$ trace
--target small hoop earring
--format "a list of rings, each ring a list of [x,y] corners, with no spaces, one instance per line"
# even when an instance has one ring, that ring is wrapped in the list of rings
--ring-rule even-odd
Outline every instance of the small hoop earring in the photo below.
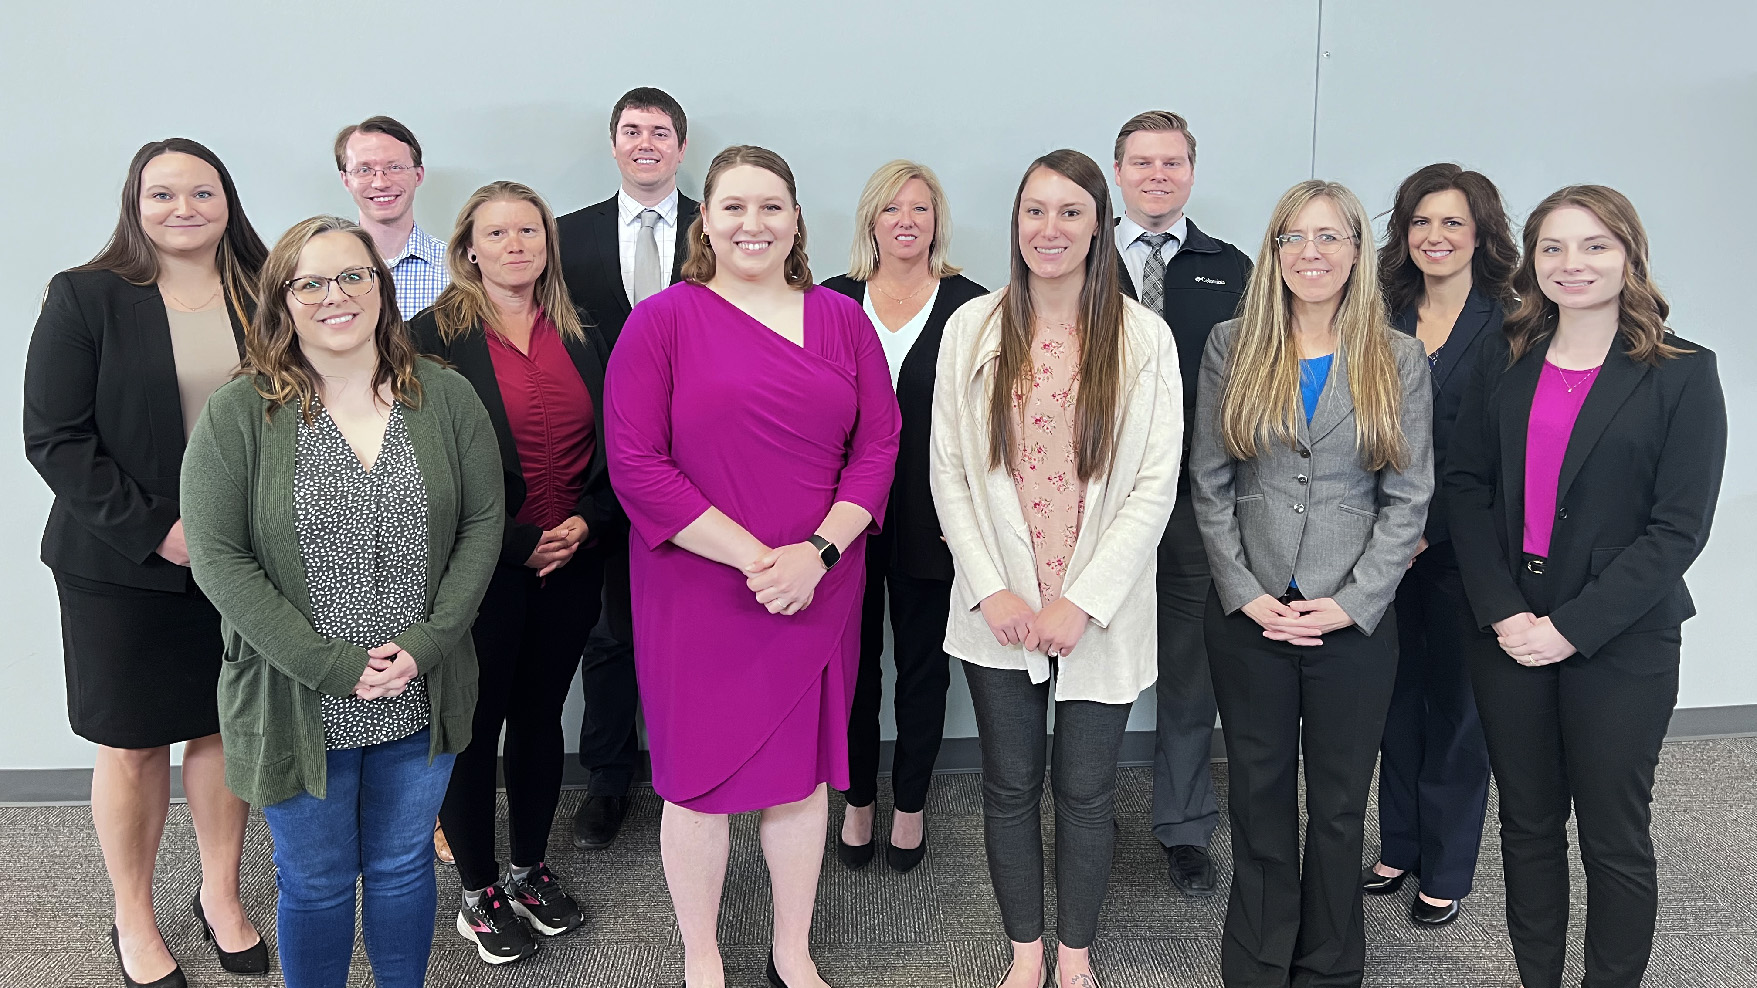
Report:
[[[477,263],[477,255],[472,251],[467,253],[467,258],[470,263]]]

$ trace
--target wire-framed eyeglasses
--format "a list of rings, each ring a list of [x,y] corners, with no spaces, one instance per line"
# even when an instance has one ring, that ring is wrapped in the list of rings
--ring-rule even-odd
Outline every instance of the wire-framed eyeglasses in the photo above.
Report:
[[[298,301],[306,305],[318,305],[324,303],[329,297],[332,285],[340,289],[342,295],[351,298],[360,297],[372,289],[376,280],[376,271],[370,267],[357,267],[344,270],[333,277],[308,276],[292,279],[284,283],[286,290]]]
[[[1326,231],[1313,235],[1310,239],[1321,254],[1329,255],[1337,253],[1346,245],[1354,244],[1356,238]],[[1308,239],[1305,235],[1298,233],[1289,233],[1274,237],[1283,253],[1296,253],[1302,250]]]

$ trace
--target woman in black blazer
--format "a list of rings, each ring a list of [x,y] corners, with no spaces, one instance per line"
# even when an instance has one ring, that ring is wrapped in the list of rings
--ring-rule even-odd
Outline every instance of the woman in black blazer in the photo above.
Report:
[[[1410,901],[1411,920],[1426,925],[1445,925],[1460,915],[1459,901],[1472,887],[1488,793],[1489,763],[1464,658],[1464,639],[1479,633],[1471,621],[1448,528],[1443,497],[1437,490],[1415,558],[1400,584],[1396,599],[1399,651],[1398,672],[1384,731],[1378,787],[1380,846],[1378,861],[1363,876],[1363,891],[1383,896],[1396,892],[1411,872],[1419,877],[1420,893]],[[1479,351],[1500,334],[1518,251],[1498,190],[1485,176],[1450,163],[1426,165],[1408,177],[1398,189],[1380,258],[1380,278],[1394,327],[1419,339],[1427,355],[1433,381],[1433,439],[1436,477],[1442,472],[1457,411]]]
[[[93,773],[92,816],[115,893],[116,910],[111,939],[127,983],[175,988],[186,981],[158,931],[152,901],[153,870],[169,802],[170,745],[184,741],[183,780],[201,851],[203,881],[191,907],[229,971],[265,973],[268,953],[238,900],[238,870],[248,806],[226,789],[216,695],[222,648],[218,614],[191,580],[178,501],[178,479],[187,435],[208,396],[232,376],[243,355],[243,323],[254,306],[253,285],[267,252],[242,210],[229,172],[213,152],[192,140],[173,138],[143,145],[129,165],[118,222],[109,243],[92,261],[53,278],[29,345],[24,386],[25,453],[55,494],[40,552],[54,575],[60,603],[70,722],[75,733],[99,745]]]
[[[1509,929],[1524,988],[1559,988],[1563,974],[1570,906],[1566,823],[1573,805],[1589,889],[1584,983],[1599,988],[1636,988],[1648,963],[1658,901],[1649,815],[1655,766],[1677,695],[1682,623],[1695,609],[1682,577],[1707,540],[1725,462],[1726,412],[1713,352],[1669,333],[1664,321],[1670,309],[1650,278],[1646,232],[1627,198],[1603,186],[1573,186],[1555,192],[1534,210],[1524,226],[1524,258],[1514,282],[1522,304],[1507,320],[1506,340],[1484,350],[1459,416],[1446,473],[1452,535],[1476,624],[1498,636],[1469,639],[1469,661],[1498,790]]]
[[[953,575],[952,557],[942,537],[928,482],[929,431],[936,364],[945,323],[958,307],[988,291],[962,275],[948,262],[951,225],[944,192],[930,168],[900,159],[881,166],[867,182],[858,205],[849,273],[826,280],[822,285],[861,302],[880,339],[892,373],[902,417],[899,453],[885,529],[869,541],[861,636],[861,658],[849,729],[851,787],[846,794],[848,807],[837,843],[838,857],[849,869],[862,867],[873,858],[879,754],[879,724],[886,588],[888,584],[897,683],[894,704],[897,734],[892,763],[893,815],[885,860],[900,873],[917,866],[926,851],[923,811],[943,732],[950,663],[943,649]]]
[[[458,756],[439,817],[456,858],[463,894],[455,927],[487,964],[505,964],[529,957],[538,947],[524,924],[547,937],[568,933],[584,921],[578,906],[545,865],[548,838],[559,797],[563,765],[562,708],[600,605],[603,561],[596,542],[627,524],[607,483],[603,421],[603,375],[609,347],[570,301],[562,274],[554,215],[535,191],[515,182],[494,182],[477,190],[462,207],[448,250],[452,284],[410,324],[420,350],[446,359],[474,385],[492,420],[501,450],[508,515],[499,562],[472,629],[479,665],[479,694],[470,746]],[[509,812],[510,859],[504,876],[495,858],[497,765],[502,727],[506,729],[504,768]]]

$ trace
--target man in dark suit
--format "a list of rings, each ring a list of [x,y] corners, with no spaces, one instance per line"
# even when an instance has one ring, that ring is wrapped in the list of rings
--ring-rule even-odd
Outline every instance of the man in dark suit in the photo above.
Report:
[[[1238,248],[1201,232],[1183,213],[1194,181],[1196,143],[1184,118],[1168,111],[1148,111],[1131,118],[1122,128],[1114,146],[1114,174],[1125,208],[1114,233],[1124,291],[1165,318],[1174,336],[1183,380],[1185,434],[1176,505],[1160,545],[1158,566],[1159,626],[1153,829],[1167,853],[1171,881],[1187,896],[1209,896],[1215,891],[1215,873],[1207,848],[1220,816],[1208,765],[1216,707],[1204,637],[1204,611],[1211,576],[1188,490],[1188,453],[1196,409],[1198,371],[1211,328],[1236,314],[1250,275],[1252,263]]]
[[[656,88],[638,87],[621,96],[609,117],[612,152],[622,179],[617,193],[608,199],[558,219],[561,261],[571,297],[589,315],[612,348],[636,303],[677,281],[688,250],[686,233],[698,214],[698,202],[678,193],[675,176],[687,148],[687,122],[683,109],[671,96]],[[625,816],[639,750],[635,726],[638,699],[633,658],[631,605],[626,535],[620,534],[621,545],[606,545],[604,614],[585,648],[581,672],[585,706],[579,748],[580,763],[589,771],[588,792],[573,822],[575,846],[588,849],[606,848],[614,839]]]

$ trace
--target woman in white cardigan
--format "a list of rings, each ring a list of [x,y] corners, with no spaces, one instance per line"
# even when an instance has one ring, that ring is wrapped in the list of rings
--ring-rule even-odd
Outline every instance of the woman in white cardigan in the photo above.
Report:
[[[991,876],[1015,956],[1001,988],[1033,988],[1045,982],[1042,839],[1039,812],[1046,760],[1045,722],[1053,674],[1057,733],[1052,774],[1056,811],[1059,984],[1065,988],[1095,987],[1088,955],[1111,869],[1115,765],[1131,704],[1156,678],[1155,549],[1173,506],[1182,431],[1181,382],[1172,338],[1162,319],[1119,292],[1108,189],[1103,170],[1082,153],[1063,149],[1038,158],[1026,172],[1015,200],[1010,285],[963,305],[948,322],[938,364],[932,422],[931,489],[956,570],[945,650],[964,661],[978,722],[983,757],[985,838]]]

